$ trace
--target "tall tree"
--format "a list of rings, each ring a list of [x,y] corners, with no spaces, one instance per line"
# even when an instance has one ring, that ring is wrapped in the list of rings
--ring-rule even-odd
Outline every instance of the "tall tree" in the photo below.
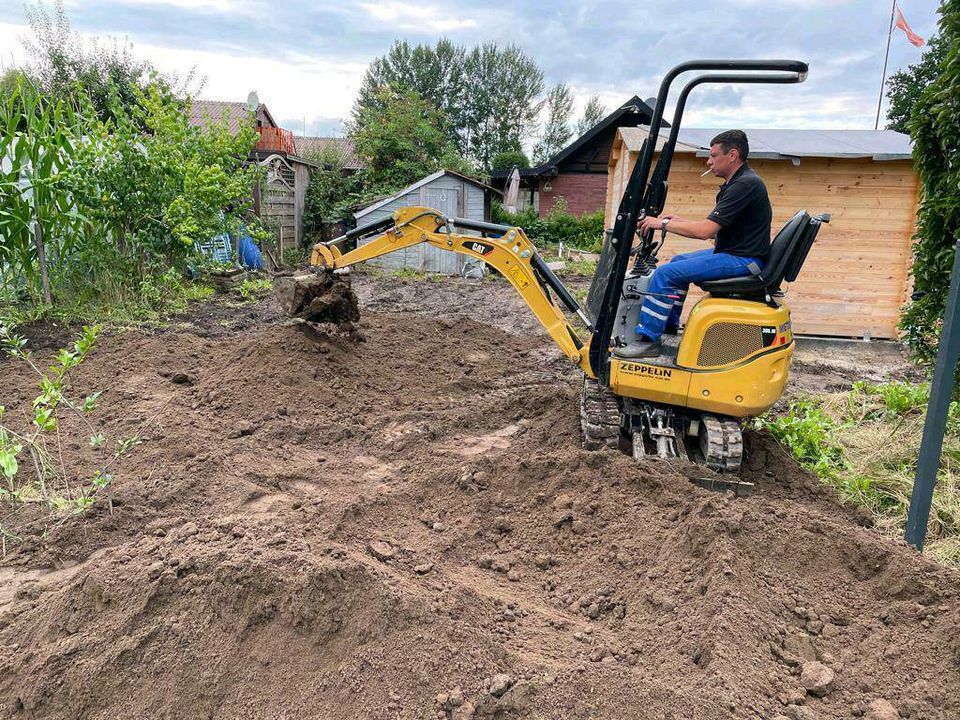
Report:
[[[541,137],[534,149],[534,162],[543,163],[567,145],[572,135],[570,124],[573,108],[573,96],[568,87],[563,83],[559,83],[550,90],[546,100],[546,108],[547,120]]]
[[[445,119],[444,131],[459,152],[487,169],[494,154],[517,147],[531,135],[540,109],[537,99],[543,88],[542,70],[516,46],[500,47],[492,42],[469,50],[443,39],[434,47],[423,45],[412,46],[404,41],[396,41],[386,55],[373,61],[368,69],[353,109],[352,119],[355,127],[359,127],[362,117],[375,121],[375,111],[383,108],[378,103],[379,91],[386,87],[411,90],[440,111]]]
[[[464,151],[458,125],[463,112],[464,96],[464,72],[465,50],[446,39],[441,39],[436,46],[418,45],[412,47],[406,40],[395,41],[386,55],[374,60],[367,69],[352,115],[354,125],[358,121],[360,114],[372,109],[379,109],[383,107],[380,101],[380,91],[387,87],[412,91],[442,113],[447,122],[444,131]]]
[[[361,110],[347,126],[357,154],[365,160],[364,194],[368,196],[393,192],[455,161],[456,153],[444,131],[446,120],[440,110],[414,92],[408,89],[396,89],[386,86],[373,95],[371,104]]]
[[[946,43],[938,36],[934,36],[929,39],[927,48],[920,61],[890,76],[887,85],[887,94],[890,104],[887,114],[887,128],[905,133],[909,132],[910,115],[925,88],[936,79],[940,71],[939,69],[946,55]]]
[[[920,360],[932,365],[936,356],[954,256],[954,246],[960,236],[960,153],[960,83],[960,0],[943,0],[939,10],[941,16],[939,24],[942,59],[935,69],[934,78],[922,91],[911,113],[908,128],[914,143],[913,155],[920,182],[920,202],[912,270],[916,299],[906,309],[901,319],[901,327],[905,332],[905,340]]]
[[[575,134],[578,138],[583,135],[597,124],[606,116],[606,110],[597,94],[589,98],[584,108],[583,113],[576,126]]]

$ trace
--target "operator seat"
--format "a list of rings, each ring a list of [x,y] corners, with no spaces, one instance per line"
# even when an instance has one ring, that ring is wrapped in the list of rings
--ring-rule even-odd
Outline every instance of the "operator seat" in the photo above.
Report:
[[[800,210],[790,219],[777,234],[772,242],[767,262],[760,274],[749,276],[707,281],[698,284],[701,289],[715,297],[725,297],[770,302],[772,296],[781,293],[780,286],[782,282],[794,282],[815,240],[821,224],[830,220],[830,215],[825,213],[811,218],[806,211]]]

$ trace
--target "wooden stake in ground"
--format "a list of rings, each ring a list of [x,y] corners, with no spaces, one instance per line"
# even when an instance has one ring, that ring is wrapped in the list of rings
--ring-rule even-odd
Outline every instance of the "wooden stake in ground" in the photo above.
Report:
[[[43,297],[45,305],[52,305],[52,296],[50,286],[47,264],[45,254],[44,242],[42,225],[37,221],[35,221],[35,227],[34,238],[41,277]]]

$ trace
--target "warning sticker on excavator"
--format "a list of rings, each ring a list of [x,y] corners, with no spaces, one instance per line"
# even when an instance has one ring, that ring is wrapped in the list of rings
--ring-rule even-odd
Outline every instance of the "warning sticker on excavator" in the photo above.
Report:
[[[508,272],[520,289],[524,289],[529,285],[529,281],[522,270],[519,266],[514,265]]]

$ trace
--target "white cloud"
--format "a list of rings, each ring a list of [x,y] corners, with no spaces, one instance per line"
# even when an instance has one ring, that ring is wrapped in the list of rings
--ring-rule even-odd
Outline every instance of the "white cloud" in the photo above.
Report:
[[[206,78],[199,96],[208,99],[245,102],[249,92],[254,89],[275,117],[305,118],[308,122],[316,118],[343,118],[347,116],[361,84],[366,67],[364,63],[338,62],[302,55],[283,61],[255,56],[237,56],[216,52],[180,49],[137,42],[136,37],[130,37],[134,44],[134,55],[151,61],[161,72],[174,72],[182,77],[195,68],[197,78]],[[27,26],[0,24],[0,47],[5,48],[0,58],[0,66],[23,63],[26,59],[17,38],[28,32]]]
[[[212,10],[217,12],[237,14],[247,17],[255,17],[260,13],[269,10],[269,4],[264,0],[124,0],[124,6],[147,6],[194,10]],[[65,6],[69,9],[83,7],[85,0],[65,0]]]
[[[460,18],[445,16],[445,12],[434,6],[410,3],[399,0],[385,0],[381,2],[362,2],[358,5],[376,20],[392,25],[396,30],[409,31],[447,32],[477,27],[477,21],[470,18]]]

